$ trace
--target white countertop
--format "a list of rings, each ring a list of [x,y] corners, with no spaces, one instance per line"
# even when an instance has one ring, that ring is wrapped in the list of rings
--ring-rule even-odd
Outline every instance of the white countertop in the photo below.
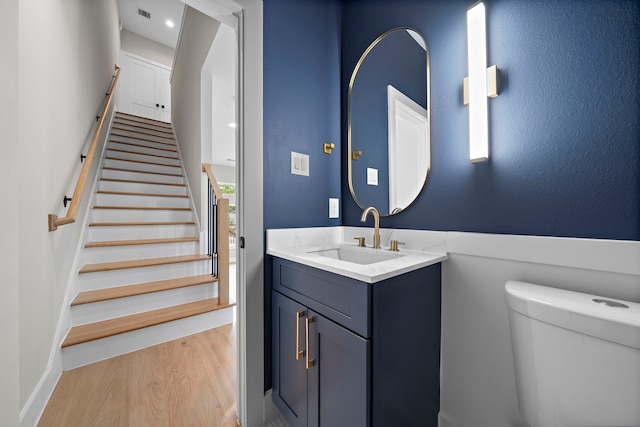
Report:
[[[361,227],[320,227],[318,228],[281,229],[267,230],[267,254],[369,283],[373,283],[447,260],[446,247],[446,233],[416,230],[398,230],[380,229],[382,249],[374,249],[370,247],[374,229]],[[369,250],[373,256],[386,253],[395,257],[370,264],[360,264],[322,256],[316,252],[337,247],[342,247],[365,253]],[[398,252],[390,252],[388,248],[390,239],[406,242]],[[358,247],[354,238],[360,236],[366,237],[368,247],[364,248]]]

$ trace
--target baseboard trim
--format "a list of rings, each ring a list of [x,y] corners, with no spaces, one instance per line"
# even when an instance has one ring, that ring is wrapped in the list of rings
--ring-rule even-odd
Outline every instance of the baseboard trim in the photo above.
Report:
[[[62,373],[62,368],[61,353],[59,349],[54,354],[47,369],[36,386],[33,392],[20,412],[20,427],[32,427],[36,426],[58,382]]]

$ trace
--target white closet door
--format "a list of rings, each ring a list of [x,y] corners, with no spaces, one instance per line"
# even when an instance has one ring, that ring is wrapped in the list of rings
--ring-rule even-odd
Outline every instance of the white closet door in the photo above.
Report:
[[[123,58],[123,74],[121,98],[122,106],[121,110],[124,112],[162,121],[170,121],[171,102],[170,95],[171,91],[169,79],[170,73],[169,69],[124,53]]]

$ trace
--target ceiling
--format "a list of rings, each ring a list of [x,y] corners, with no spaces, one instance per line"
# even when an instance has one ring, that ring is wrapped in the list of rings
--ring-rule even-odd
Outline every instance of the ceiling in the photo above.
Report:
[[[119,13],[123,28],[127,30],[172,48],[175,49],[180,31],[180,27],[185,4],[178,0],[118,0]],[[148,19],[138,13],[138,8],[150,13],[151,17]],[[174,27],[170,28],[165,24],[168,19],[174,23]]]
[[[235,123],[235,117],[236,63],[237,63],[235,30],[223,24],[219,28],[202,70],[212,75],[213,81],[213,116],[212,120],[213,152],[213,164],[235,167],[235,142],[236,136],[234,128],[229,127],[229,123]],[[185,4],[179,0],[118,0],[119,13],[123,28],[131,32],[175,49],[179,36]],[[145,18],[138,13],[139,8],[151,14],[150,19]],[[165,22],[168,18],[175,23],[174,28],[168,28]]]

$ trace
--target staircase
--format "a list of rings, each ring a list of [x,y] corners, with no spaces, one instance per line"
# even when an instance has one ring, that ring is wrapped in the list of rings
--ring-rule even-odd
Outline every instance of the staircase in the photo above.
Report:
[[[71,303],[71,328],[62,343],[63,371],[229,323],[233,320],[233,304],[220,304],[218,300],[218,277],[211,275],[211,257],[200,253],[199,234],[171,124],[122,113],[116,113],[89,216],[81,258],[84,264],[78,271],[76,287],[79,291]]]

